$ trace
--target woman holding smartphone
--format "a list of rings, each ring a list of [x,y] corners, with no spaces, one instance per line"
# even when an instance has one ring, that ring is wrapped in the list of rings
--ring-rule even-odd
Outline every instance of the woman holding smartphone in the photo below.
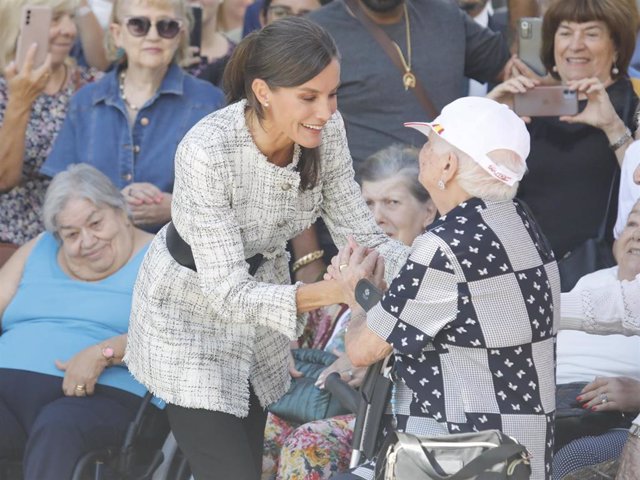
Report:
[[[166,402],[172,430],[197,480],[228,478],[250,480],[260,478],[266,407],[287,392],[291,376],[301,373],[289,369],[290,341],[298,338],[304,326],[303,312],[346,300],[335,280],[290,285],[286,242],[322,215],[337,245],[343,245],[351,233],[358,242],[375,249],[386,258],[390,278],[406,258],[408,248],[386,236],[376,224],[356,185],[342,119],[337,110],[336,92],[340,79],[339,55],[329,33],[305,18],[285,18],[249,35],[235,49],[224,76],[230,105],[204,118],[182,139],[176,155],[176,178],[172,208],[174,228],[191,248],[197,272],[178,263],[171,229],[165,227],[155,236],[135,286],[126,362],[135,377]],[[247,262],[259,266],[251,275]]]
[[[11,255],[16,248],[44,231],[40,213],[48,181],[39,171],[64,120],[71,95],[85,84],[94,80],[94,73],[74,64],[68,56],[76,38],[74,18],[75,0],[20,0],[0,3],[0,83],[0,266]],[[31,27],[48,30],[48,43],[29,45],[24,63],[19,67],[16,61],[16,47],[21,30],[27,28],[23,23],[22,9],[26,4],[36,7],[46,6],[52,8],[50,25],[37,25],[35,21]],[[42,50],[48,51],[43,64],[34,64],[36,57],[42,56]]]
[[[604,218],[611,220],[606,232],[609,238],[615,217],[617,190],[613,192],[611,205],[607,211],[612,183],[616,185],[620,162],[636,128],[635,113],[638,100],[626,72],[634,49],[639,15],[634,2],[614,0],[554,0],[544,15],[542,29],[542,60],[551,78],[547,79],[552,83],[560,82],[578,93],[579,113],[573,116],[549,117],[533,117],[528,125],[531,136],[531,151],[528,161],[529,172],[522,180],[518,197],[526,201],[552,245],[556,258],[560,259],[590,238],[595,238]],[[539,85],[541,81],[518,76],[498,86],[487,96],[512,106],[514,94],[523,93]]]

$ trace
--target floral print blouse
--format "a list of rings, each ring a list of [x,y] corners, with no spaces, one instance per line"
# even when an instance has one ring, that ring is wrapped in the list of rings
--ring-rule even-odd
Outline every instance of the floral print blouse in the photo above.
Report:
[[[96,72],[85,68],[68,66],[69,75],[65,86],[55,95],[41,94],[33,104],[25,135],[25,153],[22,178],[20,184],[7,192],[0,193],[0,242],[22,245],[42,232],[44,228],[41,218],[41,210],[45,192],[50,180],[38,172],[47,156],[64,120],[70,98],[80,87],[96,79]],[[5,77],[0,76],[0,125],[3,121],[8,101],[8,85]]]

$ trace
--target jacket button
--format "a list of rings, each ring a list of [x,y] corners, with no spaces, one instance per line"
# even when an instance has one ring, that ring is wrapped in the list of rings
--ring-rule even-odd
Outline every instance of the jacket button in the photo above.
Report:
[[[122,175],[123,180],[130,182],[132,179],[133,178],[131,173],[127,173],[127,174]]]
[[[281,189],[284,191],[286,191],[290,190],[291,186],[291,184],[286,182],[281,184]]]
[[[143,126],[147,126],[150,122],[148,118],[147,117],[143,117],[142,119],[141,117],[140,124]]]
[[[276,223],[278,224],[276,224],[278,228],[282,228],[286,225],[286,221],[282,220],[278,222]]]
[[[133,148],[134,153],[136,153],[136,154],[140,152],[140,147],[139,145],[135,145]]]

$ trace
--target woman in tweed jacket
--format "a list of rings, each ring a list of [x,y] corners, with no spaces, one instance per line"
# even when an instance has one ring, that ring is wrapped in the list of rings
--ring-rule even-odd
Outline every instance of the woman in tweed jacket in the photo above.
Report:
[[[320,306],[345,301],[344,293],[333,280],[291,285],[285,243],[322,215],[337,245],[342,245],[350,233],[358,243],[376,248],[385,258],[391,276],[407,257],[406,247],[390,239],[377,227],[355,184],[342,118],[336,110],[336,92],[339,82],[338,53],[332,39],[322,28],[303,18],[282,19],[246,38],[235,50],[224,77],[230,105],[204,118],[183,138],[176,155],[176,174],[171,216],[178,232],[191,247],[198,273],[178,265],[166,248],[166,227],[156,236],[142,265],[134,295],[126,361],[135,377],[166,402],[172,429],[197,479],[214,478],[253,479],[260,477],[265,407],[280,398],[289,388],[289,343],[302,333],[303,320],[300,314]],[[252,277],[245,259],[262,252],[265,260]]]

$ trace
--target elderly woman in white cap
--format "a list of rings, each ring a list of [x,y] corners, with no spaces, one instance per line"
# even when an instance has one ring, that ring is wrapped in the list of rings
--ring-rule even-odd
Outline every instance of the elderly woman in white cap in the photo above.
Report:
[[[394,387],[384,426],[414,434],[434,436],[496,428],[520,441],[531,453],[532,479],[549,478],[553,446],[552,422],[555,408],[554,363],[554,320],[560,295],[558,270],[552,251],[525,206],[513,198],[526,168],[525,160],[529,152],[529,135],[523,122],[506,107],[486,98],[468,97],[451,102],[432,123],[407,123],[429,137],[420,154],[420,181],[429,192],[441,215],[414,243],[410,257],[379,303],[365,313],[351,297],[353,315],[346,339],[346,350],[353,364],[365,367],[393,353]],[[341,250],[330,268],[330,274],[344,283],[345,290],[353,292],[356,282],[365,275],[382,287],[383,262],[353,243]],[[371,470],[366,463],[345,478],[371,477]]]

